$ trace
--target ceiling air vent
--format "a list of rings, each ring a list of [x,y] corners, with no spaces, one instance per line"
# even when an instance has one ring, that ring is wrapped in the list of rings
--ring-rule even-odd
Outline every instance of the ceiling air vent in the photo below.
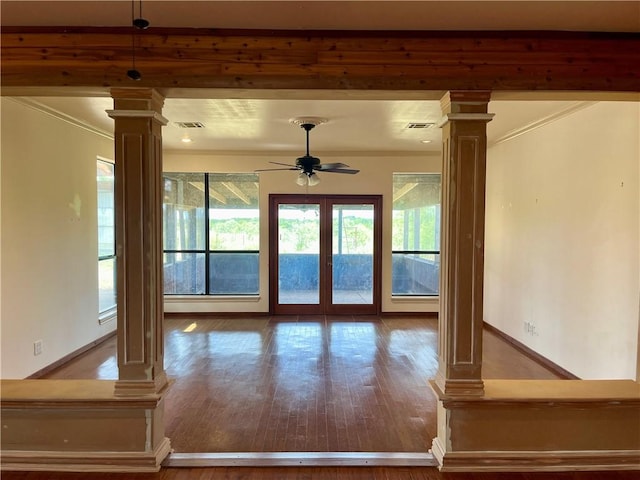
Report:
[[[435,124],[432,122],[411,122],[407,124],[405,128],[410,129],[426,129],[431,127]]]
[[[203,123],[199,122],[175,122],[175,125],[180,128],[204,128],[205,126]]]

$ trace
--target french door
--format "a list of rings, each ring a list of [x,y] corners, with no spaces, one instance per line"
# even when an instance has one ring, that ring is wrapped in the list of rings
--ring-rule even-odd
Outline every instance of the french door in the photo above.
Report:
[[[270,195],[270,309],[273,314],[376,314],[380,313],[381,231],[381,196],[325,195],[275,195]]]

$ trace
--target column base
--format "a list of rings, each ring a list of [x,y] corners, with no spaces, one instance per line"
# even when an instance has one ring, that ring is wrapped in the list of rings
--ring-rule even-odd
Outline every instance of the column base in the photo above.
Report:
[[[114,395],[119,396],[130,396],[155,395],[164,391],[169,385],[168,379],[164,371],[153,380],[118,380],[115,382]]]
[[[483,379],[446,379],[439,374],[437,374],[434,382],[431,382],[432,387],[440,397],[444,396],[459,397],[482,397],[485,393]]]

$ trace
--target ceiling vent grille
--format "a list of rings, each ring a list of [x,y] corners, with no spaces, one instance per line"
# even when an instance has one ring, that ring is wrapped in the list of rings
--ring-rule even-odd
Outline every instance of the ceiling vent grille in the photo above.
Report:
[[[427,129],[435,125],[435,123],[431,122],[411,122],[407,124],[405,128],[410,129]]]
[[[199,122],[175,122],[175,125],[180,128],[204,128],[205,126],[203,123]]]

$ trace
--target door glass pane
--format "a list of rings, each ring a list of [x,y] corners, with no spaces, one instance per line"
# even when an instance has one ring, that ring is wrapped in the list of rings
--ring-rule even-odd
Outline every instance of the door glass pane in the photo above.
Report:
[[[319,261],[320,243],[319,239],[320,227],[319,205],[297,204],[279,204],[278,209],[278,304],[319,304]]]
[[[335,204],[333,208],[332,219],[332,304],[373,304],[373,263],[374,231],[374,214],[373,205],[341,205]]]

